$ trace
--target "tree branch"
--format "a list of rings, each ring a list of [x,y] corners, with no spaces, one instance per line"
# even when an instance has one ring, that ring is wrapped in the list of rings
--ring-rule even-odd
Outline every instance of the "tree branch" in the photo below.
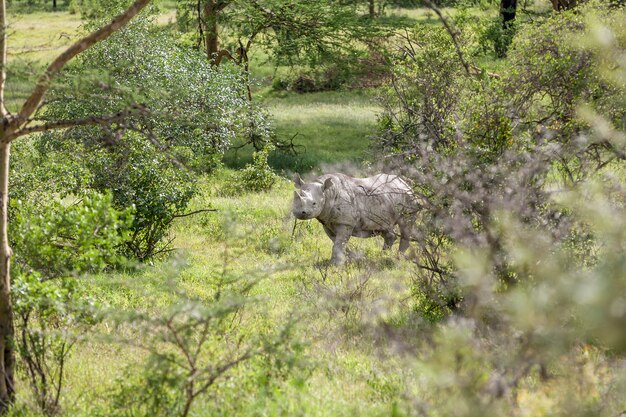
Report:
[[[180,218],[189,216],[200,213],[205,212],[214,212],[219,211],[216,209],[202,209],[194,211],[188,213],[171,216],[174,218]]]
[[[201,370],[197,375],[201,375],[206,371],[210,370],[211,374],[207,380],[203,381],[199,389],[195,392],[194,396],[200,395],[206,391],[220,376],[226,372],[231,368],[236,366],[241,363],[257,355],[260,352],[249,349],[242,354],[236,358],[225,364],[216,368],[210,366]]]
[[[145,7],[152,0],[136,0],[126,11],[114,18],[112,22],[84,37],[71,46],[54,60],[40,77],[33,91],[24,104],[18,114],[15,121],[15,130],[27,122],[30,117],[39,107],[45,94],[49,89],[51,81],[58,73],[72,58],[86,50],[98,42],[107,38],[113,33],[125,25]]]
[[[131,116],[144,113],[146,112],[146,108],[137,104],[133,104],[131,107],[110,115],[92,116],[77,119],[65,120],[50,122],[28,127],[24,127],[11,134],[8,139],[12,140],[18,137],[34,133],[81,126],[98,125],[106,125],[126,119]],[[29,120],[24,124],[26,125],[33,120]]]
[[[472,75],[470,70],[470,66],[465,59],[463,54],[461,50],[458,38],[458,32],[455,27],[454,29],[446,17],[442,13],[440,9],[429,0],[424,0],[424,3],[431,9],[435,12],[452,38],[458,57],[466,71],[468,75]]]

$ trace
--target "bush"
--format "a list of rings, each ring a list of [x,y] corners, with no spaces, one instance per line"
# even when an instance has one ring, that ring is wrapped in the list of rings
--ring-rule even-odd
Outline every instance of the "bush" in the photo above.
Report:
[[[84,195],[78,201],[67,205],[57,201],[47,201],[37,200],[36,204],[18,200],[11,204],[12,223],[13,227],[12,246],[16,253],[15,262],[19,271],[35,270],[45,279],[51,279],[63,275],[72,275],[88,272],[97,272],[124,261],[117,253],[117,248],[126,242],[133,218],[132,209],[128,208],[122,211],[114,210],[112,196],[92,192]]]
[[[582,243],[575,236],[582,227],[551,200],[549,188],[554,186],[555,172],[562,172],[562,184],[573,186],[614,161],[624,162],[624,142],[619,140],[598,139],[596,128],[598,117],[581,117],[580,102],[599,110],[609,125],[619,125],[624,116],[622,84],[611,82],[603,72],[607,67],[594,46],[572,41],[589,35],[591,25],[583,20],[582,15],[565,13],[522,28],[512,46],[509,62],[500,76],[465,70],[458,60],[454,46],[445,31],[415,29],[410,45],[395,65],[393,87],[386,97],[385,110],[380,119],[381,134],[380,145],[386,153],[399,155],[396,161],[416,185],[416,191],[425,209],[420,225],[416,263],[416,299],[427,316],[443,317],[471,302],[458,289],[458,272],[452,255],[457,247],[489,248],[490,264],[501,288],[506,289],[517,284],[523,275],[511,268],[511,258],[492,223],[504,211],[527,226],[535,227],[559,242]],[[609,12],[601,7],[588,9],[609,28],[617,29],[623,13]],[[461,50],[473,41],[460,37]],[[618,31],[613,39],[623,41],[623,34]]]
[[[66,119],[102,114],[113,114],[137,102],[146,110],[137,114],[117,130],[137,130],[163,150],[182,147],[190,149],[196,160],[189,161],[191,166],[205,173],[218,165],[222,155],[233,139],[244,132],[251,118],[263,117],[247,100],[243,76],[237,69],[229,66],[212,67],[203,55],[194,50],[179,47],[172,36],[158,27],[147,16],[139,16],[131,24],[89,50],[67,71],[61,84],[51,93],[54,97],[47,111],[47,117]],[[104,132],[100,129],[96,129],[86,141],[101,140]]]
[[[114,209],[111,195],[89,193],[71,204],[64,204],[54,199],[12,200],[11,205],[12,228],[11,245],[15,253],[15,261],[12,273],[13,286],[12,290],[17,329],[15,342],[37,406],[46,416],[60,413],[59,402],[64,380],[64,369],[75,342],[98,320],[94,300],[77,292],[77,279],[81,274],[97,272],[124,261],[117,254],[117,248],[126,241],[132,219],[132,210],[119,211]]]
[[[44,135],[37,146],[40,154],[46,156],[46,164],[58,165],[53,157],[76,166],[81,165],[87,174],[73,182],[72,192],[80,194],[86,190],[112,193],[115,206],[120,209],[134,207],[135,215],[131,234],[122,254],[144,261],[170,250],[169,230],[173,219],[182,214],[195,191],[193,170],[206,173],[219,165],[224,152],[236,136],[250,134],[250,126],[265,126],[265,116],[246,100],[241,73],[227,66],[214,69],[199,52],[178,47],[171,36],[154,25],[148,17],[143,16],[88,51],[66,72],[62,81],[51,93],[51,102],[46,108],[45,117],[58,120],[77,119],[100,114],[111,115],[131,107],[131,117],[121,120],[113,118],[111,125],[76,128]],[[105,7],[105,14],[115,12],[114,2]]]
[[[580,416],[614,416],[624,412],[626,385],[623,363],[626,350],[625,208],[626,192],[624,185],[626,138],[623,126],[624,108],[625,53],[624,10],[608,12],[592,4],[574,14],[561,14],[521,29],[497,78],[480,72],[467,74],[459,63],[449,59],[454,52],[445,42],[432,42],[436,35],[415,39],[415,53],[400,61],[381,122],[381,146],[415,184],[414,189],[424,208],[416,239],[413,301],[422,318],[439,323],[421,334],[413,322],[390,331],[391,323],[385,321],[378,331],[390,341],[381,354],[396,354],[400,345],[409,356],[401,369],[414,373],[406,383],[405,402],[398,408],[407,415],[510,416],[539,415]],[[448,64],[456,67],[443,73]]]
[[[387,79],[389,69],[385,51],[389,46],[386,39],[381,37],[380,39],[369,39],[363,50],[355,51],[349,54],[338,54],[312,67],[300,68],[293,68],[291,73],[286,76],[276,76],[271,83],[274,91],[289,90],[298,93],[306,93],[324,91],[334,91],[349,88],[378,87]]]
[[[172,162],[170,155],[154,149],[153,145],[135,133],[128,133],[113,146],[97,143],[78,144],[52,137],[42,139],[38,145],[40,153],[46,156],[47,164],[57,165],[54,161],[62,158],[71,165],[84,164],[89,170],[89,175],[82,177],[73,190],[68,190],[79,196],[94,190],[102,193],[111,192],[113,205],[120,210],[133,209],[134,216],[127,239],[120,247],[121,254],[138,260],[144,261],[169,251],[171,240],[168,236],[169,229],[173,220],[185,211],[188,203],[195,193],[195,181],[192,175]],[[77,129],[71,133],[80,137],[83,129]]]
[[[253,153],[253,164],[247,164],[242,171],[238,173],[238,184],[235,186],[243,191],[261,192],[270,190],[278,178],[268,163],[268,157],[275,147],[269,144],[260,150]]]
[[[267,367],[274,368],[273,362],[288,359],[292,324],[289,320],[277,329],[268,330],[261,335],[241,327],[244,309],[255,300],[249,295],[257,282],[253,280],[244,280],[222,274],[217,281],[210,281],[205,291],[207,296],[201,299],[182,291],[174,294],[176,298],[173,304],[155,314],[128,313],[117,311],[111,317],[121,325],[132,323],[134,329],[142,336],[139,343],[149,356],[141,364],[129,366],[119,380],[112,394],[111,409],[103,409],[99,415],[114,416],[186,416],[193,415],[194,404],[207,396],[222,379],[226,379],[228,374],[247,363],[258,360]]]

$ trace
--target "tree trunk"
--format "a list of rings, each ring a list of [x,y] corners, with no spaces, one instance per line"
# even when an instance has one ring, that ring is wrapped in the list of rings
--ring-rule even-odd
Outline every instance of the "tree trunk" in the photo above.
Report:
[[[11,152],[11,143],[0,143],[0,414],[4,413],[13,402],[15,398],[14,372],[15,364],[15,352],[13,346],[14,331],[13,326],[13,307],[11,303],[11,279],[10,270],[11,248],[9,247],[7,207],[9,196],[9,156]]]
[[[370,18],[374,18],[376,13],[375,10],[375,0],[369,0],[369,16]]]
[[[13,323],[13,312],[10,294],[10,264],[11,250],[9,246],[7,229],[8,225],[8,218],[7,213],[10,142],[5,140],[5,134],[9,128],[5,122],[0,127],[0,413],[4,414],[13,402],[15,397],[14,392],[14,375],[15,355],[13,347],[14,328]],[[4,91],[6,76],[7,49],[6,40],[6,0],[0,0],[0,113],[3,122],[7,120],[8,112],[5,106]]]
[[[517,0],[501,0],[500,5],[500,13],[502,21],[502,34],[499,39],[496,40],[495,51],[497,56],[501,58],[505,57],[511,40],[512,35],[511,31],[513,23],[516,17]]]
[[[504,30],[509,29],[516,17],[517,0],[501,0],[500,7],[500,12],[502,19],[502,24]]]
[[[7,214],[10,143],[1,143],[0,148],[0,412],[4,413],[14,401],[14,375],[15,355],[13,345],[14,332],[13,319],[13,312],[10,294],[10,258],[12,254],[8,239],[8,219]]]
[[[207,58],[211,61],[213,61],[219,52],[218,29],[217,20],[218,6],[214,0],[207,0],[204,5],[204,13],[205,39],[205,43]]]
[[[558,11],[568,10],[571,9],[577,5],[577,0],[552,0],[553,10]]]
[[[57,0],[53,0],[53,10],[56,10],[57,8]]]

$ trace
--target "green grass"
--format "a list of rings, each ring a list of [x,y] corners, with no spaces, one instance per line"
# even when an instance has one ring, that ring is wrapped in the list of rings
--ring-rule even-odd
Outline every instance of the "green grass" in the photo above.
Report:
[[[275,151],[269,158],[270,165],[280,171],[296,171],[307,172],[322,164],[336,164],[344,162],[359,162],[367,159],[371,136],[375,131],[379,108],[374,101],[373,95],[364,90],[350,92],[328,92],[301,94],[284,92],[271,95],[264,100],[274,121],[277,138],[283,141],[290,141],[293,137],[293,142],[296,146],[296,155]],[[229,151],[225,158],[226,165],[233,168],[240,168],[251,161],[252,148],[249,147],[235,151]]]
[[[411,265],[396,258],[394,252],[382,253],[382,239],[354,239],[351,246],[366,257],[344,269],[326,267],[324,261],[330,257],[331,243],[316,221],[300,222],[293,233],[293,220],[289,214],[292,184],[282,180],[272,192],[225,197],[219,191],[228,175],[218,175],[202,181],[203,192],[193,202],[191,210],[211,206],[219,211],[180,219],[175,226],[177,253],[167,261],[133,272],[108,273],[81,280],[82,291],[108,305],[116,312],[139,310],[161,315],[176,300],[179,290],[209,302],[220,277],[260,280],[251,294],[257,301],[248,307],[238,323],[237,331],[249,337],[279,328],[294,315],[299,317],[291,340],[301,347],[296,355],[298,365],[290,371],[270,377],[265,386],[267,363],[251,361],[233,370],[210,391],[210,395],[201,397],[194,408],[194,416],[233,415],[293,415],[324,416],[387,415],[390,409],[390,401],[403,391],[404,370],[395,360],[380,360],[369,346],[368,336],[350,332],[350,328],[367,316],[385,308],[388,317],[403,315]],[[111,393],[126,369],[140,364],[147,354],[134,345],[142,339],[135,331],[115,329],[112,319],[106,319],[88,339],[78,344],[68,366],[63,406],[67,415],[101,415],[111,402],[106,393]],[[363,293],[346,303],[352,285],[364,276],[370,277]],[[229,347],[225,344],[213,347],[219,351]]]
[[[44,64],[49,62],[60,53],[73,41],[77,40],[81,23],[80,16],[63,11],[59,12],[45,12],[39,11],[26,14],[14,14],[9,9],[8,24],[8,57],[10,62],[19,58],[30,61],[38,61]]]
[[[168,260],[133,271],[106,273],[81,280],[81,290],[118,312],[139,310],[159,315],[177,301],[180,290],[209,303],[218,281],[225,276],[235,279],[259,279],[251,294],[257,301],[247,308],[236,330],[245,337],[269,333],[279,328],[293,315],[298,318],[291,341],[301,347],[293,354],[298,364],[275,375],[272,367],[262,361],[252,361],[232,370],[198,401],[192,410],[195,416],[236,415],[275,415],[344,416],[389,415],[392,401],[403,391],[404,370],[397,362],[380,360],[374,353],[369,338],[358,333],[356,324],[365,316],[374,314],[374,305],[403,320],[412,265],[396,258],[394,252],[382,253],[382,239],[353,239],[352,246],[364,257],[345,269],[329,268],[325,265],[331,251],[331,243],[317,222],[298,222],[296,229],[289,213],[292,185],[282,179],[271,192],[229,196],[225,184],[232,179],[232,171],[226,170],[202,181],[202,192],[193,202],[189,210],[213,207],[219,211],[179,219],[174,227],[176,253]],[[369,136],[375,131],[377,108],[372,92],[364,91],[300,94],[266,91],[273,70],[260,60],[256,73],[262,88],[255,92],[255,98],[266,105],[274,121],[277,136],[282,139],[294,138],[299,154],[292,156],[275,153],[270,157],[271,165],[279,170],[308,171],[324,163],[361,162],[368,157]],[[148,353],[136,346],[142,337],[127,328],[116,329],[113,319],[106,319],[88,338],[78,344],[69,362],[62,403],[64,414],[82,416],[107,415],[113,393],[128,369],[139,375]],[[53,42],[54,24],[78,28],[79,18],[62,12],[54,16],[37,12],[19,17],[21,30],[13,36],[8,93],[11,107],[26,97],[34,76],[44,63],[61,50],[66,39]],[[35,415],[25,381],[20,379],[20,397],[15,414]],[[230,153],[225,157],[227,165],[238,168],[250,160],[251,150],[242,148],[237,155]],[[28,42],[38,19],[45,20],[44,31]],[[365,276],[369,277],[362,294],[353,295],[353,287]],[[226,343],[213,347],[219,352],[227,351],[230,347]],[[173,17],[170,11],[161,18],[165,24]]]

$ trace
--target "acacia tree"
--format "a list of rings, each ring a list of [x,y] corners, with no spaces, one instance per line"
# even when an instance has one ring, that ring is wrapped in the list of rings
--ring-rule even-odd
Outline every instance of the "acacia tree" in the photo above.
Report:
[[[10,113],[6,107],[4,95],[7,59],[7,37],[6,0],[0,0],[0,413],[5,413],[15,399],[14,371],[15,363],[13,313],[11,297],[10,262],[12,254],[8,237],[8,205],[9,167],[11,143],[18,138],[33,133],[84,125],[109,124],[123,119],[142,110],[138,105],[110,115],[96,115],[80,119],[51,121],[35,125],[33,117],[44,107],[43,100],[53,80],[70,60],[95,44],[105,39],[125,25],[144,8],[149,4],[151,0],[135,0],[132,5],[106,25],[82,38],[62,53],[50,64],[39,78],[32,91],[17,113]]]
[[[278,58],[321,55],[328,57],[340,50],[350,49],[352,39],[368,39],[380,35],[380,31],[360,19],[355,6],[333,0],[305,0],[297,2],[282,0],[185,0],[178,3],[178,18],[180,29],[184,31],[196,29],[207,56],[218,66],[225,56],[245,66],[250,48],[254,43],[271,47],[274,60]],[[233,34],[227,38],[220,36],[218,26],[221,21],[228,21],[228,28]]]

